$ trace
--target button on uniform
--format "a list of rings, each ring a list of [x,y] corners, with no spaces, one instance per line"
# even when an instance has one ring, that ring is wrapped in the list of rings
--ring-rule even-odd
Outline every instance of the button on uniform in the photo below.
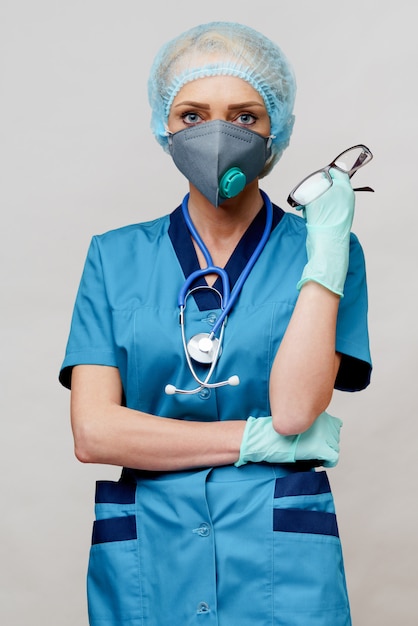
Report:
[[[217,317],[216,313],[212,312],[210,312],[207,316],[200,321],[208,323],[210,326],[214,326],[215,323],[217,319]]]
[[[204,400],[209,399],[211,395],[211,390],[208,388],[203,388],[199,393],[199,397]]]
[[[197,608],[197,614],[202,614],[210,612],[210,608],[208,604],[205,602],[200,602]]]
[[[206,537],[210,535],[211,529],[208,523],[202,523],[199,527],[193,530],[192,532],[202,537]]]

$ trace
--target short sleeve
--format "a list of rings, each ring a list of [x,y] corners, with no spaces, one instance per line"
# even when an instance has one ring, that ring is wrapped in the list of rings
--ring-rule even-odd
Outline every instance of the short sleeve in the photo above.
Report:
[[[344,391],[360,391],[369,385],[371,376],[372,366],[369,343],[368,322],[368,299],[364,256],[362,248],[356,236],[352,234],[350,245],[350,262],[344,289],[344,297],[341,298],[337,322],[336,350],[343,355],[335,385],[336,389]]]
[[[76,299],[65,356],[59,375],[60,382],[69,389],[71,388],[71,374],[73,366],[81,364],[94,364],[112,366],[117,366],[116,353],[112,329],[111,311],[107,297],[99,248],[97,239],[93,237],[88,252]]]

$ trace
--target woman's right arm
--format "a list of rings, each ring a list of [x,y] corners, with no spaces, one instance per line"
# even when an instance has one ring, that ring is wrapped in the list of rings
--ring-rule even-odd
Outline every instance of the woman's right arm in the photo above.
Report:
[[[241,420],[205,422],[184,421],[155,416],[121,406],[122,386],[118,369],[113,367],[94,365],[77,365],[72,371],[71,416],[76,456],[81,462],[107,464],[154,471],[176,471],[198,467],[208,467],[232,464],[237,461],[246,422]]]

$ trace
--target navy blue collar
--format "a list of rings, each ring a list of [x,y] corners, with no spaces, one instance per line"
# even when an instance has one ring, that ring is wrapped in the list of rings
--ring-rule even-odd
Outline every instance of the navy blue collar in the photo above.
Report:
[[[266,216],[266,210],[264,205],[254,219],[243,236],[232,254],[225,267],[230,281],[231,290],[255,249],[264,231]],[[170,214],[170,224],[168,233],[185,277],[200,268],[196,252],[180,206]],[[197,291],[193,295],[200,311],[219,308],[219,298],[209,289]],[[277,225],[285,214],[282,209],[273,204],[273,216],[272,231]],[[222,285],[219,277],[213,286],[222,294]],[[196,281],[196,286],[206,286],[205,278]]]

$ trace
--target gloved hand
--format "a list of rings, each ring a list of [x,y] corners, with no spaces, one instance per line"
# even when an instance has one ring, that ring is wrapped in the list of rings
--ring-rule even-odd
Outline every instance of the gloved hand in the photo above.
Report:
[[[274,430],[271,417],[256,418],[248,417],[241,444],[240,457],[234,465],[238,467],[249,462],[290,463],[303,460],[321,460],[324,467],[332,467],[337,464],[339,456],[339,449],[340,429],[343,423],[340,419],[323,412],[318,417],[310,428],[302,434],[287,436],[281,435]]]
[[[355,198],[348,174],[331,167],[330,174],[333,179],[333,186],[316,200],[302,208],[306,220],[307,234],[306,244],[308,259],[301,278],[297,285],[298,290],[308,281],[314,281],[321,284],[338,295],[343,297],[343,290],[348,268],[349,256],[350,232],[354,214]]]
[[[333,467],[338,464],[340,445],[340,430],[343,424],[342,420],[323,411],[318,417],[309,429],[300,435],[297,442],[295,460],[304,460],[317,459],[323,461],[322,465],[325,467]]]

